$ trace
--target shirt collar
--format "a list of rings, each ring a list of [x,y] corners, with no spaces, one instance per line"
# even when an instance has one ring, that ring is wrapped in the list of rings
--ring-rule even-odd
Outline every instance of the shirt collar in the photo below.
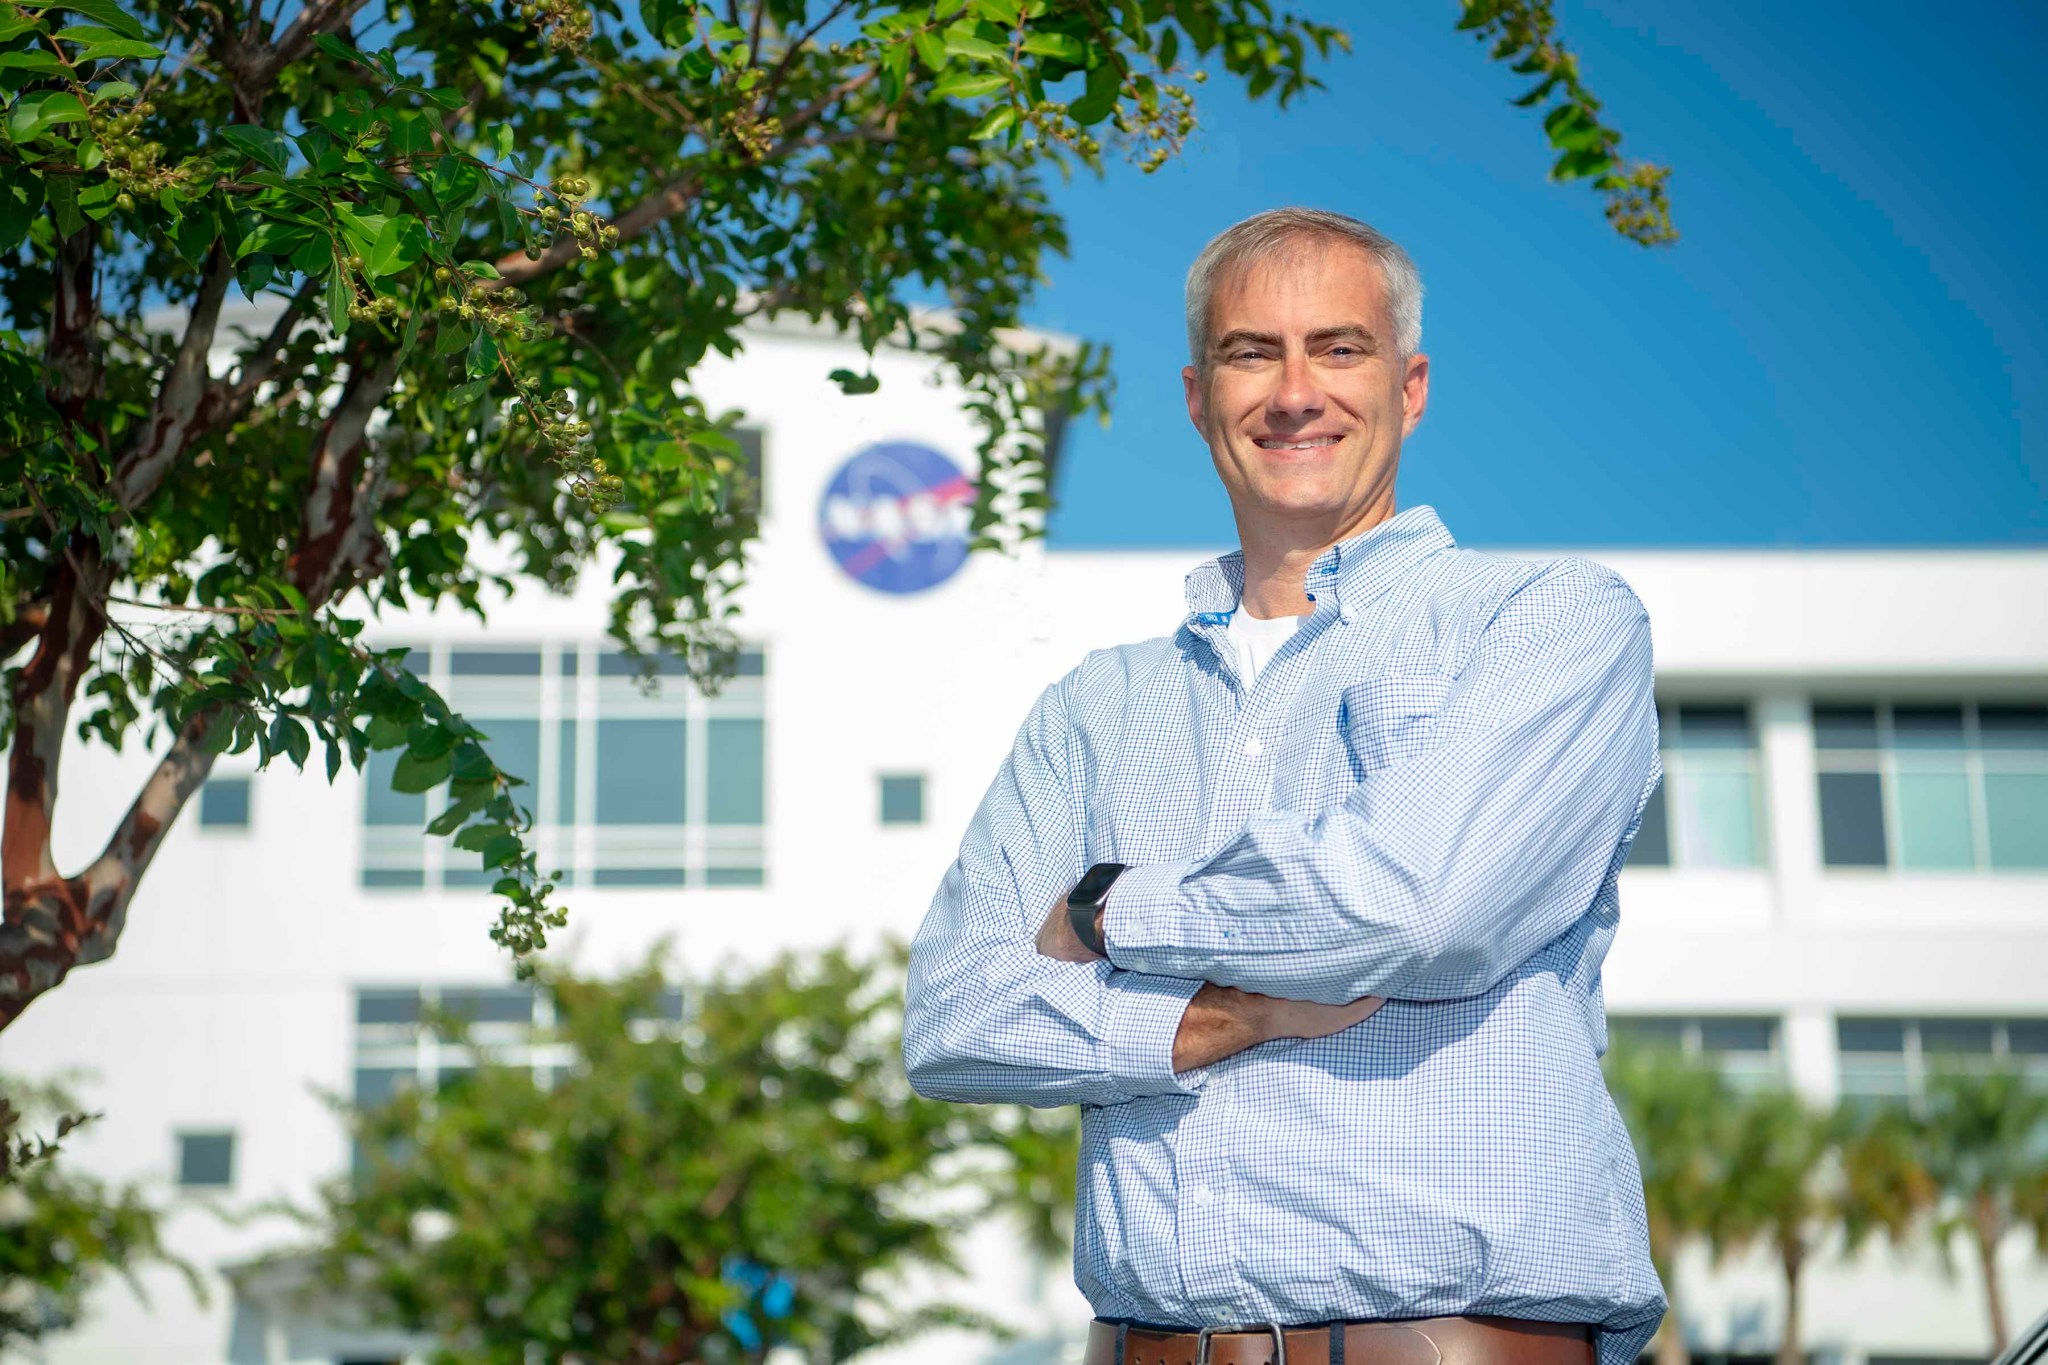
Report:
[[[1348,539],[1326,548],[1309,567],[1305,587],[1311,598],[1319,603],[1333,595],[1336,610],[1346,618],[1387,590],[1430,555],[1455,547],[1455,541],[1432,507],[1420,503]],[[1185,595],[1192,619],[1208,624],[1223,624],[1239,605],[1244,585],[1243,554],[1239,549],[1201,564],[1185,577]]]

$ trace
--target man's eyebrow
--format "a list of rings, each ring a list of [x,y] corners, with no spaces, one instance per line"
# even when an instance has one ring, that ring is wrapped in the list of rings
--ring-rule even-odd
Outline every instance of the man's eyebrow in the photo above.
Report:
[[[1359,344],[1370,353],[1377,353],[1379,348],[1378,341],[1370,330],[1359,324],[1352,323],[1318,329],[1308,334],[1307,340],[1311,345],[1336,341],[1351,341]]]
[[[1283,345],[1282,338],[1275,334],[1257,332],[1247,329],[1236,329],[1224,334],[1214,343],[1213,350],[1220,353],[1242,345],[1255,345],[1278,349]]]

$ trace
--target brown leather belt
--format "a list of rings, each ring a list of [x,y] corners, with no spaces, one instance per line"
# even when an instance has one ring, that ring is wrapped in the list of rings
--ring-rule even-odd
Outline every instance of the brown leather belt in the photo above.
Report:
[[[1181,1332],[1120,1325],[1096,1319],[1091,1324],[1082,1365],[1594,1365],[1596,1355],[1589,1326],[1470,1316],[1280,1328],[1271,1326]]]

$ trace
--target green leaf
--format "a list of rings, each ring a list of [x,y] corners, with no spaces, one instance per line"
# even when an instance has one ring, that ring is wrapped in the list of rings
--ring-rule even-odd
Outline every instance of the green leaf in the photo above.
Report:
[[[335,203],[334,212],[342,227],[344,236],[353,251],[367,256],[388,221],[386,215],[375,213],[359,213],[343,203]]]
[[[928,68],[935,73],[943,71],[949,62],[944,43],[936,34],[929,31],[919,31],[912,39],[920,58]]]
[[[138,88],[130,82],[113,79],[92,88],[92,103],[96,106],[111,100],[132,98],[139,93]]]
[[[873,374],[858,374],[848,369],[841,368],[830,371],[828,377],[838,383],[843,393],[850,395],[862,395],[876,392],[880,385],[879,377]]]
[[[86,120],[87,112],[81,100],[70,91],[41,91],[22,96],[9,111],[8,120],[9,133],[16,143],[30,143],[48,129],[59,124]]]
[[[1609,152],[1595,148],[1568,152],[1557,161],[1550,174],[1553,180],[1567,180],[1598,174],[1614,168],[1615,159]]]
[[[1114,62],[1103,62],[1088,72],[1084,94],[1069,104],[1068,115],[1081,126],[1091,126],[1101,122],[1114,112],[1120,89],[1120,78]]]
[[[500,355],[499,347],[488,331],[479,329],[467,352],[466,359],[466,374],[471,380],[482,379],[495,373]]]
[[[74,55],[74,60],[98,61],[161,58],[164,54],[163,49],[142,40],[117,37],[108,37],[83,43]]]
[[[44,185],[42,177],[24,168],[0,162],[0,253],[9,252],[25,238],[44,201]]]
[[[331,34],[323,33],[314,37],[313,42],[314,46],[327,54],[343,61],[375,68],[375,63],[367,56],[354,46]]]
[[[945,50],[949,55],[966,57],[983,61],[1008,63],[1010,55],[1008,49],[998,44],[972,35],[956,28],[946,31],[944,42]]]
[[[451,212],[463,208],[473,201],[482,186],[481,173],[466,159],[454,153],[442,157],[436,166],[430,179],[430,184],[436,200],[443,209]]]
[[[985,140],[995,137],[1013,125],[1018,117],[1014,105],[1004,104],[990,111],[970,134],[971,140]]]
[[[110,179],[91,180],[79,188],[77,200],[80,210],[92,221],[101,221],[114,211],[116,200],[121,192],[120,186]]]
[[[1022,44],[1022,49],[1027,52],[1056,59],[1077,66],[1086,65],[1089,47],[1078,38],[1065,33],[1037,32],[1027,36]]]
[[[64,64],[55,54],[40,50],[0,52],[0,70],[16,69],[41,74],[60,74],[67,70]]]
[[[282,175],[289,165],[289,145],[283,135],[276,130],[256,125],[231,124],[219,128],[220,136],[236,148]]]
[[[1011,81],[1007,76],[995,73],[973,73],[959,72],[944,77],[935,83],[931,92],[935,98],[971,98],[989,95],[1008,88]]]
[[[343,272],[337,264],[329,278],[326,296],[326,304],[331,326],[337,336],[346,334],[349,327],[348,309],[354,304],[354,293],[345,278]]]
[[[381,278],[396,273],[419,259],[426,246],[425,234],[416,220],[408,217],[387,219],[369,250],[364,252],[366,273],[373,278]]]
[[[125,37],[138,39],[146,36],[146,31],[138,19],[131,15],[115,0],[57,0],[37,8],[60,10],[81,14]]]
[[[392,781],[392,791],[409,794],[424,792],[446,780],[452,764],[450,756],[445,753],[437,757],[424,759],[416,757],[413,751],[409,750],[398,759],[394,767]]]
[[[523,849],[521,840],[514,834],[501,834],[488,839],[481,850],[481,862],[486,867],[499,867],[516,860]]]
[[[400,156],[413,156],[432,147],[432,129],[427,119],[415,112],[395,113],[390,119],[392,132],[387,144],[393,153]]]
[[[56,177],[45,182],[45,193],[60,234],[70,236],[82,230],[86,220],[79,210],[77,186],[73,177]]]
[[[303,243],[320,240],[312,230],[298,224],[273,220],[260,220],[234,251],[234,258],[239,259],[258,251],[281,256],[291,256]]]

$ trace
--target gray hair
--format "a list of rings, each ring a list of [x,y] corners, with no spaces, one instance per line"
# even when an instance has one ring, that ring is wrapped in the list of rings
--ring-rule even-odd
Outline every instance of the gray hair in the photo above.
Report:
[[[1404,359],[1420,351],[1423,286],[1413,261],[1397,243],[1364,222],[1339,213],[1308,208],[1290,207],[1266,211],[1241,221],[1213,238],[1193,263],[1186,280],[1186,321],[1191,361],[1199,371],[1208,371],[1208,323],[1213,294],[1218,279],[1233,269],[1273,256],[1279,250],[1305,242],[1347,242],[1365,250],[1378,264],[1400,359]]]

